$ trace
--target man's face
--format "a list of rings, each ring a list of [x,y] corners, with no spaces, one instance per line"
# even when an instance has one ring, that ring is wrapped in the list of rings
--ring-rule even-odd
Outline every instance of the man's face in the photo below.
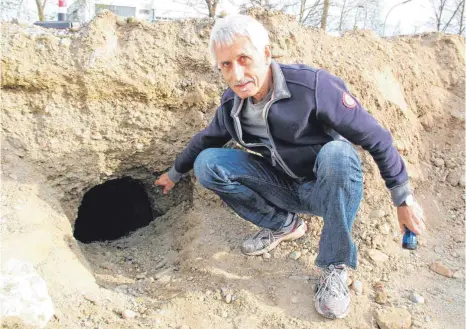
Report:
[[[235,39],[232,45],[219,45],[214,47],[218,66],[222,73],[225,80],[233,91],[241,98],[245,98],[252,97],[257,94],[263,85],[268,73],[271,54],[268,45],[264,51],[258,51],[253,45],[247,37],[239,36]]]

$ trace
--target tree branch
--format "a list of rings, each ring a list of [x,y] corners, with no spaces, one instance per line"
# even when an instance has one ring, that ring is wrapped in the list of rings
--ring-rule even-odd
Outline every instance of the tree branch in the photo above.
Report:
[[[456,14],[458,11],[461,5],[461,3],[459,4],[458,5],[455,10],[451,16],[449,20],[444,26],[442,30],[443,33],[444,31],[444,34],[446,30],[450,24],[452,20],[456,15]]]

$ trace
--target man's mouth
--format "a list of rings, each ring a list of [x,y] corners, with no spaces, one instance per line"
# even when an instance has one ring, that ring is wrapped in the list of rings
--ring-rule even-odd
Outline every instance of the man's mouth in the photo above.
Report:
[[[247,87],[248,84],[253,82],[251,81],[247,81],[247,82],[240,84],[236,84],[236,87],[242,91],[244,91],[242,92],[246,91]]]

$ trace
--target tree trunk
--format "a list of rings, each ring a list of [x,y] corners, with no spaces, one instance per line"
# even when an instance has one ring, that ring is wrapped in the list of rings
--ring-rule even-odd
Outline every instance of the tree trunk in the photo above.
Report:
[[[324,0],[323,13],[322,12],[321,29],[323,29],[325,32],[326,28],[328,14],[329,4],[329,0]]]
[[[365,10],[364,21],[363,29],[366,29],[366,25],[367,15],[367,9],[368,8],[364,7]]]
[[[461,15],[460,17],[459,26],[458,35],[462,35],[462,34],[464,31],[464,23],[465,5],[466,1],[464,0],[463,0],[461,4],[462,7],[460,15]]]
[[[303,23],[304,14],[306,2],[306,0],[300,0],[300,4],[299,19],[299,23]]]
[[[342,31],[342,26],[345,12],[346,0],[344,0],[342,4],[342,6],[340,18],[338,31]]]
[[[437,31],[440,32],[442,20],[442,17],[446,1],[447,0],[441,0],[439,6],[439,11],[437,16],[436,14],[437,20]]]
[[[444,31],[444,34],[450,25],[453,19],[457,14],[460,9],[461,4],[462,5],[461,3],[459,4],[458,5],[455,10],[451,16],[449,20],[444,26],[442,30],[443,33]]]
[[[40,21],[44,21],[45,20],[44,11],[45,6],[46,2],[46,0],[44,0],[43,4],[41,4],[41,0],[36,0],[36,3],[38,11],[39,19]]]
[[[214,18],[216,14],[217,4],[218,6],[219,0],[205,0],[207,4],[208,7],[209,17]]]
[[[219,1],[220,0],[212,0],[213,2],[212,8],[212,12],[210,14],[211,16],[209,17],[215,17],[217,8]]]

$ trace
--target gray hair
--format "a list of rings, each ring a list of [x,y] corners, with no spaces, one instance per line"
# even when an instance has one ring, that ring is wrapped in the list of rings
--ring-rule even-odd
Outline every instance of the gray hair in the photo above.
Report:
[[[237,36],[243,36],[249,38],[253,46],[259,51],[263,50],[269,43],[269,39],[268,32],[262,24],[250,16],[236,14],[234,15],[229,15],[223,18],[217,20],[212,30],[210,38],[210,51],[213,59],[216,61],[216,57],[214,49],[216,44],[227,45],[231,45]]]

